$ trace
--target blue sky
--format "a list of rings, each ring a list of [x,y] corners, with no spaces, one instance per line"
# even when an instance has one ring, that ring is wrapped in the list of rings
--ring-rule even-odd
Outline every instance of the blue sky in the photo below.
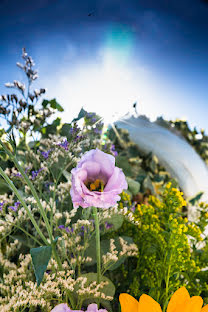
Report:
[[[65,120],[71,120],[82,105],[88,109],[97,111],[102,114],[107,115],[115,111],[125,113],[134,102],[138,101],[138,112],[145,113],[152,118],[162,115],[166,118],[187,118],[192,125],[205,128],[208,133],[207,115],[208,111],[208,42],[207,38],[208,28],[208,5],[199,0],[157,0],[95,0],[91,1],[47,0],[28,1],[24,0],[13,1],[1,0],[0,5],[0,92],[5,93],[4,83],[11,80],[24,78],[21,73],[15,66],[16,61],[20,61],[21,49],[24,45],[33,57],[39,70],[39,80],[35,86],[47,87],[48,93],[48,98],[56,97],[65,108],[66,112],[64,116]]]

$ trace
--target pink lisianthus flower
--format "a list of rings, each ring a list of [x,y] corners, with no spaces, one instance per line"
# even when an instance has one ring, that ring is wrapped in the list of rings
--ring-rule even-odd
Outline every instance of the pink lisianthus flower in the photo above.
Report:
[[[63,303],[58,305],[50,312],[84,312],[81,310],[71,310],[68,306],[67,304]],[[90,304],[87,309],[86,312],[107,312],[107,310],[103,309],[99,309],[98,311],[98,307],[97,304]]]
[[[124,173],[121,169],[115,166],[115,158],[111,155],[105,153],[98,149],[95,150],[93,149],[83,155],[81,159],[76,168],[72,169],[72,184],[70,192],[72,199],[73,204],[75,208],[80,206],[84,208],[92,206],[99,208],[108,208],[114,206],[120,199],[119,195],[123,190],[128,188]]]

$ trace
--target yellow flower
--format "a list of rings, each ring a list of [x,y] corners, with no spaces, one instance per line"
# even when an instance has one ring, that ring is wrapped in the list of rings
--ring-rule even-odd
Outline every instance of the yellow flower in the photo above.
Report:
[[[185,287],[181,287],[175,292],[171,298],[167,308],[167,312],[208,312],[208,304],[202,308],[203,302],[202,298],[199,296],[195,296],[191,297]],[[150,296],[143,294],[138,301],[130,295],[124,293],[119,296],[121,307],[121,312],[162,312],[160,305],[152,298]]]

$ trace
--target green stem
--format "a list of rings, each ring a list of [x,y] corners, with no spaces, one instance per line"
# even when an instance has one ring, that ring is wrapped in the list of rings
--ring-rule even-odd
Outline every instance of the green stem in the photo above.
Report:
[[[95,221],[96,240],[96,247],[97,263],[97,283],[100,284],[101,280],[101,258],[100,241],[100,237],[99,220],[97,210],[97,208],[95,207],[93,207],[93,213]]]
[[[17,159],[7,148],[4,143],[0,140],[0,143],[7,154],[14,163],[21,174],[24,178],[32,193],[37,203],[40,213],[44,220],[49,237],[51,246],[53,251],[53,254],[58,264],[59,270],[61,270],[62,266],[60,258],[57,253],[56,248],[53,243],[54,238],[53,240],[52,230],[49,223],[46,213],[41,203],[37,193],[32,183],[26,174],[24,170],[20,165]],[[46,245],[49,245],[48,241],[42,233],[35,220],[24,201],[16,188],[12,182],[4,172],[1,168],[0,173],[13,190],[27,212],[34,226]]]
[[[7,154],[14,163],[21,174],[24,178],[32,193],[37,203],[37,205],[45,223],[51,243],[53,242],[53,238],[52,231],[50,227],[48,219],[45,211],[42,205],[35,189],[32,183],[26,174],[24,170],[20,165],[16,157],[10,152],[2,141],[0,141],[0,143]]]
[[[12,224],[13,226],[17,228],[23,232],[28,236],[32,238],[39,246],[42,246],[42,243],[36,238],[27,231],[25,230],[21,227],[15,224]]]
[[[13,183],[9,178],[4,172],[2,168],[0,166],[0,174],[4,179],[10,187],[17,197],[26,211],[30,219],[36,230],[46,245],[50,245],[49,244],[47,240],[41,231],[39,227],[32,214],[28,208],[24,200],[17,189]]]
[[[51,245],[53,254],[56,261],[58,265],[59,270],[62,270],[62,264],[59,256],[56,249],[56,243],[52,242]]]

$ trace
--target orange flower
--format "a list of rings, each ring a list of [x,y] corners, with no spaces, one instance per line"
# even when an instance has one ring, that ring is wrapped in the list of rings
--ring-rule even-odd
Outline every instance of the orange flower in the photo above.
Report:
[[[203,302],[202,298],[199,296],[195,296],[191,297],[185,287],[181,287],[173,294],[168,305],[166,312],[208,312],[208,304],[202,308]],[[121,306],[121,312],[162,312],[160,305],[152,298],[150,296],[143,294],[138,301],[134,298],[128,294],[123,293],[125,294],[121,294],[119,298]]]

